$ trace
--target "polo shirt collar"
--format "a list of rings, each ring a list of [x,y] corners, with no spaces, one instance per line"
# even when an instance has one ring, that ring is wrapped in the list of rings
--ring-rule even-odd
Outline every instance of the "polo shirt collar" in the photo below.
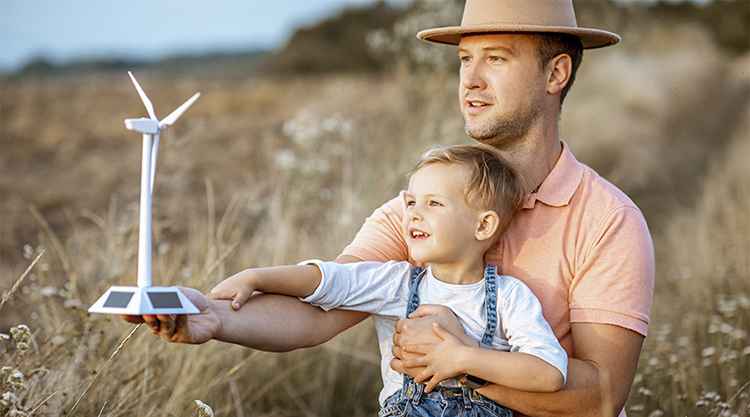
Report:
[[[539,201],[549,206],[560,207],[567,205],[570,201],[578,188],[582,179],[584,171],[583,165],[578,162],[570,151],[567,144],[561,140],[563,150],[558,160],[552,170],[543,182],[536,193],[527,194],[524,198],[523,208],[528,209],[533,208],[536,201]]]

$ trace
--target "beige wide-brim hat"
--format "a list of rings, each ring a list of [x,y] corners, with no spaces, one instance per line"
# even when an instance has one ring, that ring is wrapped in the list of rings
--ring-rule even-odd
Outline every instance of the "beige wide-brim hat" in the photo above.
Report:
[[[597,29],[579,28],[576,21],[572,0],[466,0],[461,26],[447,27],[424,30],[416,34],[419,39],[430,42],[454,45],[458,44],[462,36],[470,34],[509,33],[553,33],[575,35],[581,40],[584,49],[599,48],[616,44],[620,41],[620,37],[613,33]]]

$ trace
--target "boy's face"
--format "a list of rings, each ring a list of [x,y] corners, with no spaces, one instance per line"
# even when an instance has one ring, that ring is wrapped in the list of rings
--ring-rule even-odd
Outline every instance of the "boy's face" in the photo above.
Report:
[[[406,213],[403,223],[403,233],[415,261],[436,264],[443,264],[476,259],[477,243],[475,233],[479,227],[480,211],[468,207],[464,201],[463,190],[468,178],[467,167],[449,163],[434,163],[421,168],[411,176],[406,197]]]

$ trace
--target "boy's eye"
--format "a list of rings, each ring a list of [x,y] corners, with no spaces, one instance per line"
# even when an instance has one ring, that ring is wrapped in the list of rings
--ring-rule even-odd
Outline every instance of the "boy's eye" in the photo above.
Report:
[[[432,206],[439,206],[443,204],[438,203],[440,202],[434,201],[430,201],[429,205]]]
[[[406,201],[406,205],[409,206],[414,206],[416,204],[415,201]]]

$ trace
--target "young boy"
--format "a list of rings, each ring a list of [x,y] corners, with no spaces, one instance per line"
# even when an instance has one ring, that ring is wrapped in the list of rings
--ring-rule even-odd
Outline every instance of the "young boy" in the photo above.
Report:
[[[246,270],[222,282],[207,297],[214,299],[231,299],[233,308],[238,309],[256,291],[292,295],[327,310],[338,308],[370,312],[375,320],[382,356],[381,369],[384,385],[380,395],[381,416],[410,415],[458,415],[469,407],[479,416],[512,416],[512,412],[473,391],[488,382],[521,390],[547,392],[557,391],[564,385],[568,358],[542,315],[540,303],[526,286],[515,278],[497,275],[495,266],[484,264],[484,254],[498,239],[522,204],[523,188],[521,180],[492,148],[480,145],[432,149],[427,152],[408,175],[409,186],[405,196],[406,213],[402,230],[414,261],[431,265],[426,269],[403,262],[364,262],[345,264],[312,260],[293,266]],[[433,346],[405,346],[408,351],[428,354],[413,360],[409,366],[426,366],[425,371],[416,380],[391,370],[394,324],[415,310],[421,303],[449,305],[477,346],[467,346],[437,324],[433,330],[444,340]],[[431,369],[431,358],[437,356],[450,358],[448,369]]]

